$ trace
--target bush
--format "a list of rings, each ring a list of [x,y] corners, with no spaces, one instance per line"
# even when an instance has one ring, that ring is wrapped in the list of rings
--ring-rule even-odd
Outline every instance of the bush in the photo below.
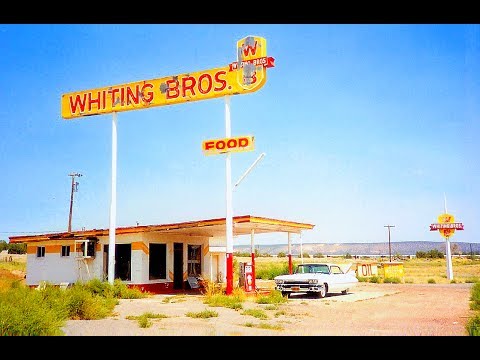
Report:
[[[417,251],[416,253],[416,257],[419,258],[429,258],[433,259],[438,258],[442,259],[445,257],[444,253],[440,251],[437,249],[433,249],[427,252],[421,251]]]
[[[467,322],[466,329],[470,337],[471,336],[480,336],[480,315],[476,315],[476,316],[472,318]]]
[[[234,309],[236,310],[244,308],[242,304],[245,300],[246,296],[243,290],[237,288],[233,291],[231,295],[221,294],[215,293],[212,295],[207,295],[204,301],[204,303],[212,307],[224,307]]]
[[[65,290],[66,302],[66,307],[68,315],[68,318],[76,320],[90,320],[101,319],[111,315],[115,306],[119,303],[116,298],[109,296],[105,297],[101,295],[92,293],[87,287],[75,285],[72,288]]]
[[[49,292],[45,294],[39,291],[33,290],[27,287],[21,287],[0,293],[0,336],[53,336],[64,335],[60,328],[64,325],[66,318],[66,313],[61,306],[61,302],[52,301],[53,292]]]
[[[187,312],[186,315],[187,317],[196,318],[201,318],[205,319],[207,318],[218,317],[218,313],[214,311],[206,309],[206,310],[199,312],[193,313],[195,312]]]
[[[472,287],[471,292],[470,302],[471,300],[470,307],[473,310],[480,310],[480,282],[476,282]]]
[[[396,277],[388,277],[383,280],[384,283],[393,283],[397,284],[402,282],[400,278]]]
[[[256,303],[261,304],[277,304],[284,303],[288,301],[287,298],[283,297],[280,291],[276,290],[272,290],[268,295],[264,295],[260,296],[256,299]]]
[[[240,314],[245,315],[247,315],[252,316],[256,318],[261,319],[263,320],[268,319],[268,315],[261,309],[246,309]]]

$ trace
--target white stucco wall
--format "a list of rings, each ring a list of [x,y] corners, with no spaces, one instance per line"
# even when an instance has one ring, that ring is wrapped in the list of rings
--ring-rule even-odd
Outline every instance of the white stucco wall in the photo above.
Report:
[[[116,244],[132,244],[131,263],[131,281],[126,282],[133,284],[143,284],[167,282],[173,282],[174,252],[174,243],[183,243],[183,274],[185,278],[188,268],[188,245],[201,245],[201,271],[204,278],[217,281],[220,276],[221,282],[226,281],[225,254],[222,250],[225,246],[225,237],[213,238],[194,236],[169,235],[156,233],[137,233],[135,234],[121,234],[116,236]],[[74,283],[78,281],[87,281],[94,278],[105,280],[109,275],[103,272],[109,259],[104,253],[104,246],[109,244],[109,236],[98,237],[98,241],[94,258],[90,258],[77,260],[77,255],[74,251],[73,240],[46,241],[42,243],[28,244],[26,284],[31,285],[38,285],[42,280],[57,284],[63,282]],[[149,280],[149,243],[161,243],[166,244],[166,279]],[[66,257],[61,256],[61,245],[71,245],[70,256]],[[46,246],[45,257],[36,258],[36,246]],[[215,253],[210,253],[210,247]]]
[[[27,255],[27,266],[26,285],[37,285],[42,281],[46,281],[50,283],[57,284],[64,282],[74,283],[78,281],[87,281],[95,277],[101,278],[101,269],[102,259],[97,256],[89,259],[84,262],[83,260],[77,260],[77,255],[73,250],[73,240],[68,243],[64,242],[63,245],[71,245],[71,249],[70,256],[61,256],[61,242],[53,242],[44,244],[40,243],[36,245],[29,245],[30,251]],[[45,246],[45,257],[36,257],[36,250],[38,246]]]

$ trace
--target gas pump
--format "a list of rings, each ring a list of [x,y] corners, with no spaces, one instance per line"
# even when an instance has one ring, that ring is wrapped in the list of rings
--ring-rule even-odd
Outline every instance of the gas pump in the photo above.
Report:
[[[253,270],[252,265],[253,264],[249,263],[240,262],[240,267],[239,286],[243,288],[245,292],[252,292],[256,289],[253,288]]]

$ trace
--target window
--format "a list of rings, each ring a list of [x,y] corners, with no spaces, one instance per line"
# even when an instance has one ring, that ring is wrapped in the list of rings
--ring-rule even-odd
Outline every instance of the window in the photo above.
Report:
[[[332,274],[343,274],[343,272],[340,268],[339,266],[332,266],[331,269]]]
[[[62,245],[61,251],[61,255],[62,257],[66,257],[70,256],[70,246],[66,246]]]
[[[45,257],[45,246],[39,246],[38,245],[37,250],[36,256],[39,257]]]
[[[150,243],[149,246],[149,279],[151,280],[162,279],[166,279],[166,244],[162,244]]]
[[[201,274],[201,245],[188,245],[188,258],[187,262],[188,268],[188,276],[200,276]]]

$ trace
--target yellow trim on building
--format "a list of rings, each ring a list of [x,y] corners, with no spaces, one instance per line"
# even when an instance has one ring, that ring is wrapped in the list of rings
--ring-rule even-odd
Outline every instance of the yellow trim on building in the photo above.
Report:
[[[149,253],[149,249],[146,244],[142,241],[138,241],[140,242],[132,242],[132,250],[140,250],[144,252],[144,253],[148,255]]]

